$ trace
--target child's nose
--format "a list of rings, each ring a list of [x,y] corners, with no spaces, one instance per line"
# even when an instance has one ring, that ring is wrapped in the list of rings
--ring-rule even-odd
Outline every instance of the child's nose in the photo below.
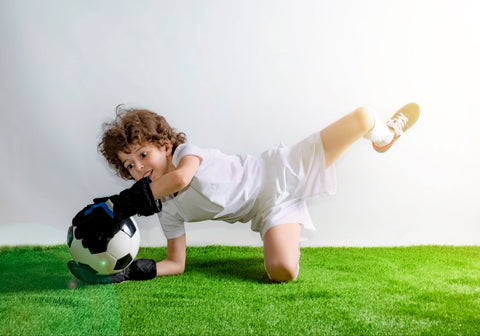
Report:
[[[141,163],[139,163],[135,165],[136,170],[138,173],[142,173],[144,169],[144,165]]]

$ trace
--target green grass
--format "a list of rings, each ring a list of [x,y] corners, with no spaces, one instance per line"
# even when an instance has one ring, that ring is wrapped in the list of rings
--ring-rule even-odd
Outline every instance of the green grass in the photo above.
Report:
[[[263,268],[262,250],[258,248],[213,246],[188,248],[186,273],[179,276],[159,278],[152,281],[90,286],[75,282],[67,270],[68,250],[64,246],[0,248],[0,335],[248,335],[480,335],[480,247],[446,247],[430,246],[395,248],[302,248],[300,276],[297,281],[286,284],[269,284]],[[138,256],[159,259],[165,258],[166,248],[142,248]]]

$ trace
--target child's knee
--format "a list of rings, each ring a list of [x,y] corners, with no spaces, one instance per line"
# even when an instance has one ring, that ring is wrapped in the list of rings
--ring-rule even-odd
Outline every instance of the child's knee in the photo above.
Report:
[[[375,120],[375,115],[373,111],[368,108],[364,107],[359,107],[361,108],[358,108],[353,112],[356,117],[358,122],[362,129],[366,132],[370,131],[374,126]]]
[[[283,260],[277,260],[267,263],[265,263],[265,267],[268,275],[271,280],[277,282],[287,282],[296,280],[299,272],[299,266],[298,262],[290,261],[290,262]]]

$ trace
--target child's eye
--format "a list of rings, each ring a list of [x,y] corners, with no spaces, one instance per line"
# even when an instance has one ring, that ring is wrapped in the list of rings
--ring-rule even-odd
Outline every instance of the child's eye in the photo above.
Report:
[[[143,152],[141,155],[142,158],[145,158],[147,156],[147,152]]]
[[[127,170],[131,170],[133,167],[134,166],[132,162],[131,164],[127,165],[126,168]]]

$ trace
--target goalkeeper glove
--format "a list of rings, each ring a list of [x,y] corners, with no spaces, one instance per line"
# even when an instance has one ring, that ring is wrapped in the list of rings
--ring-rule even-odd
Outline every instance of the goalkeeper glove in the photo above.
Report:
[[[118,273],[111,275],[98,275],[97,272],[87,265],[80,264],[72,260],[70,260],[67,264],[70,271],[75,277],[84,282],[90,284],[101,284],[120,283],[125,281],[140,280],[149,280],[155,278],[157,274],[156,263],[153,259],[136,259],[127,267]]]
[[[132,187],[121,192],[117,195],[101,198],[94,199],[94,203],[87,206],[78,213],[72,220],[72,224],[75,228],[74,234],[77,239],[82,239],[83,246],[89,249],[92,253],[97,253],[105,250],[106,246],[115,233],[119,231],[122,220],[137,214],[145,216],[149,216],[161,211],[162,206],[160,201],[156,201],[150,188],[151,181],[147,176],[135,183]]]

